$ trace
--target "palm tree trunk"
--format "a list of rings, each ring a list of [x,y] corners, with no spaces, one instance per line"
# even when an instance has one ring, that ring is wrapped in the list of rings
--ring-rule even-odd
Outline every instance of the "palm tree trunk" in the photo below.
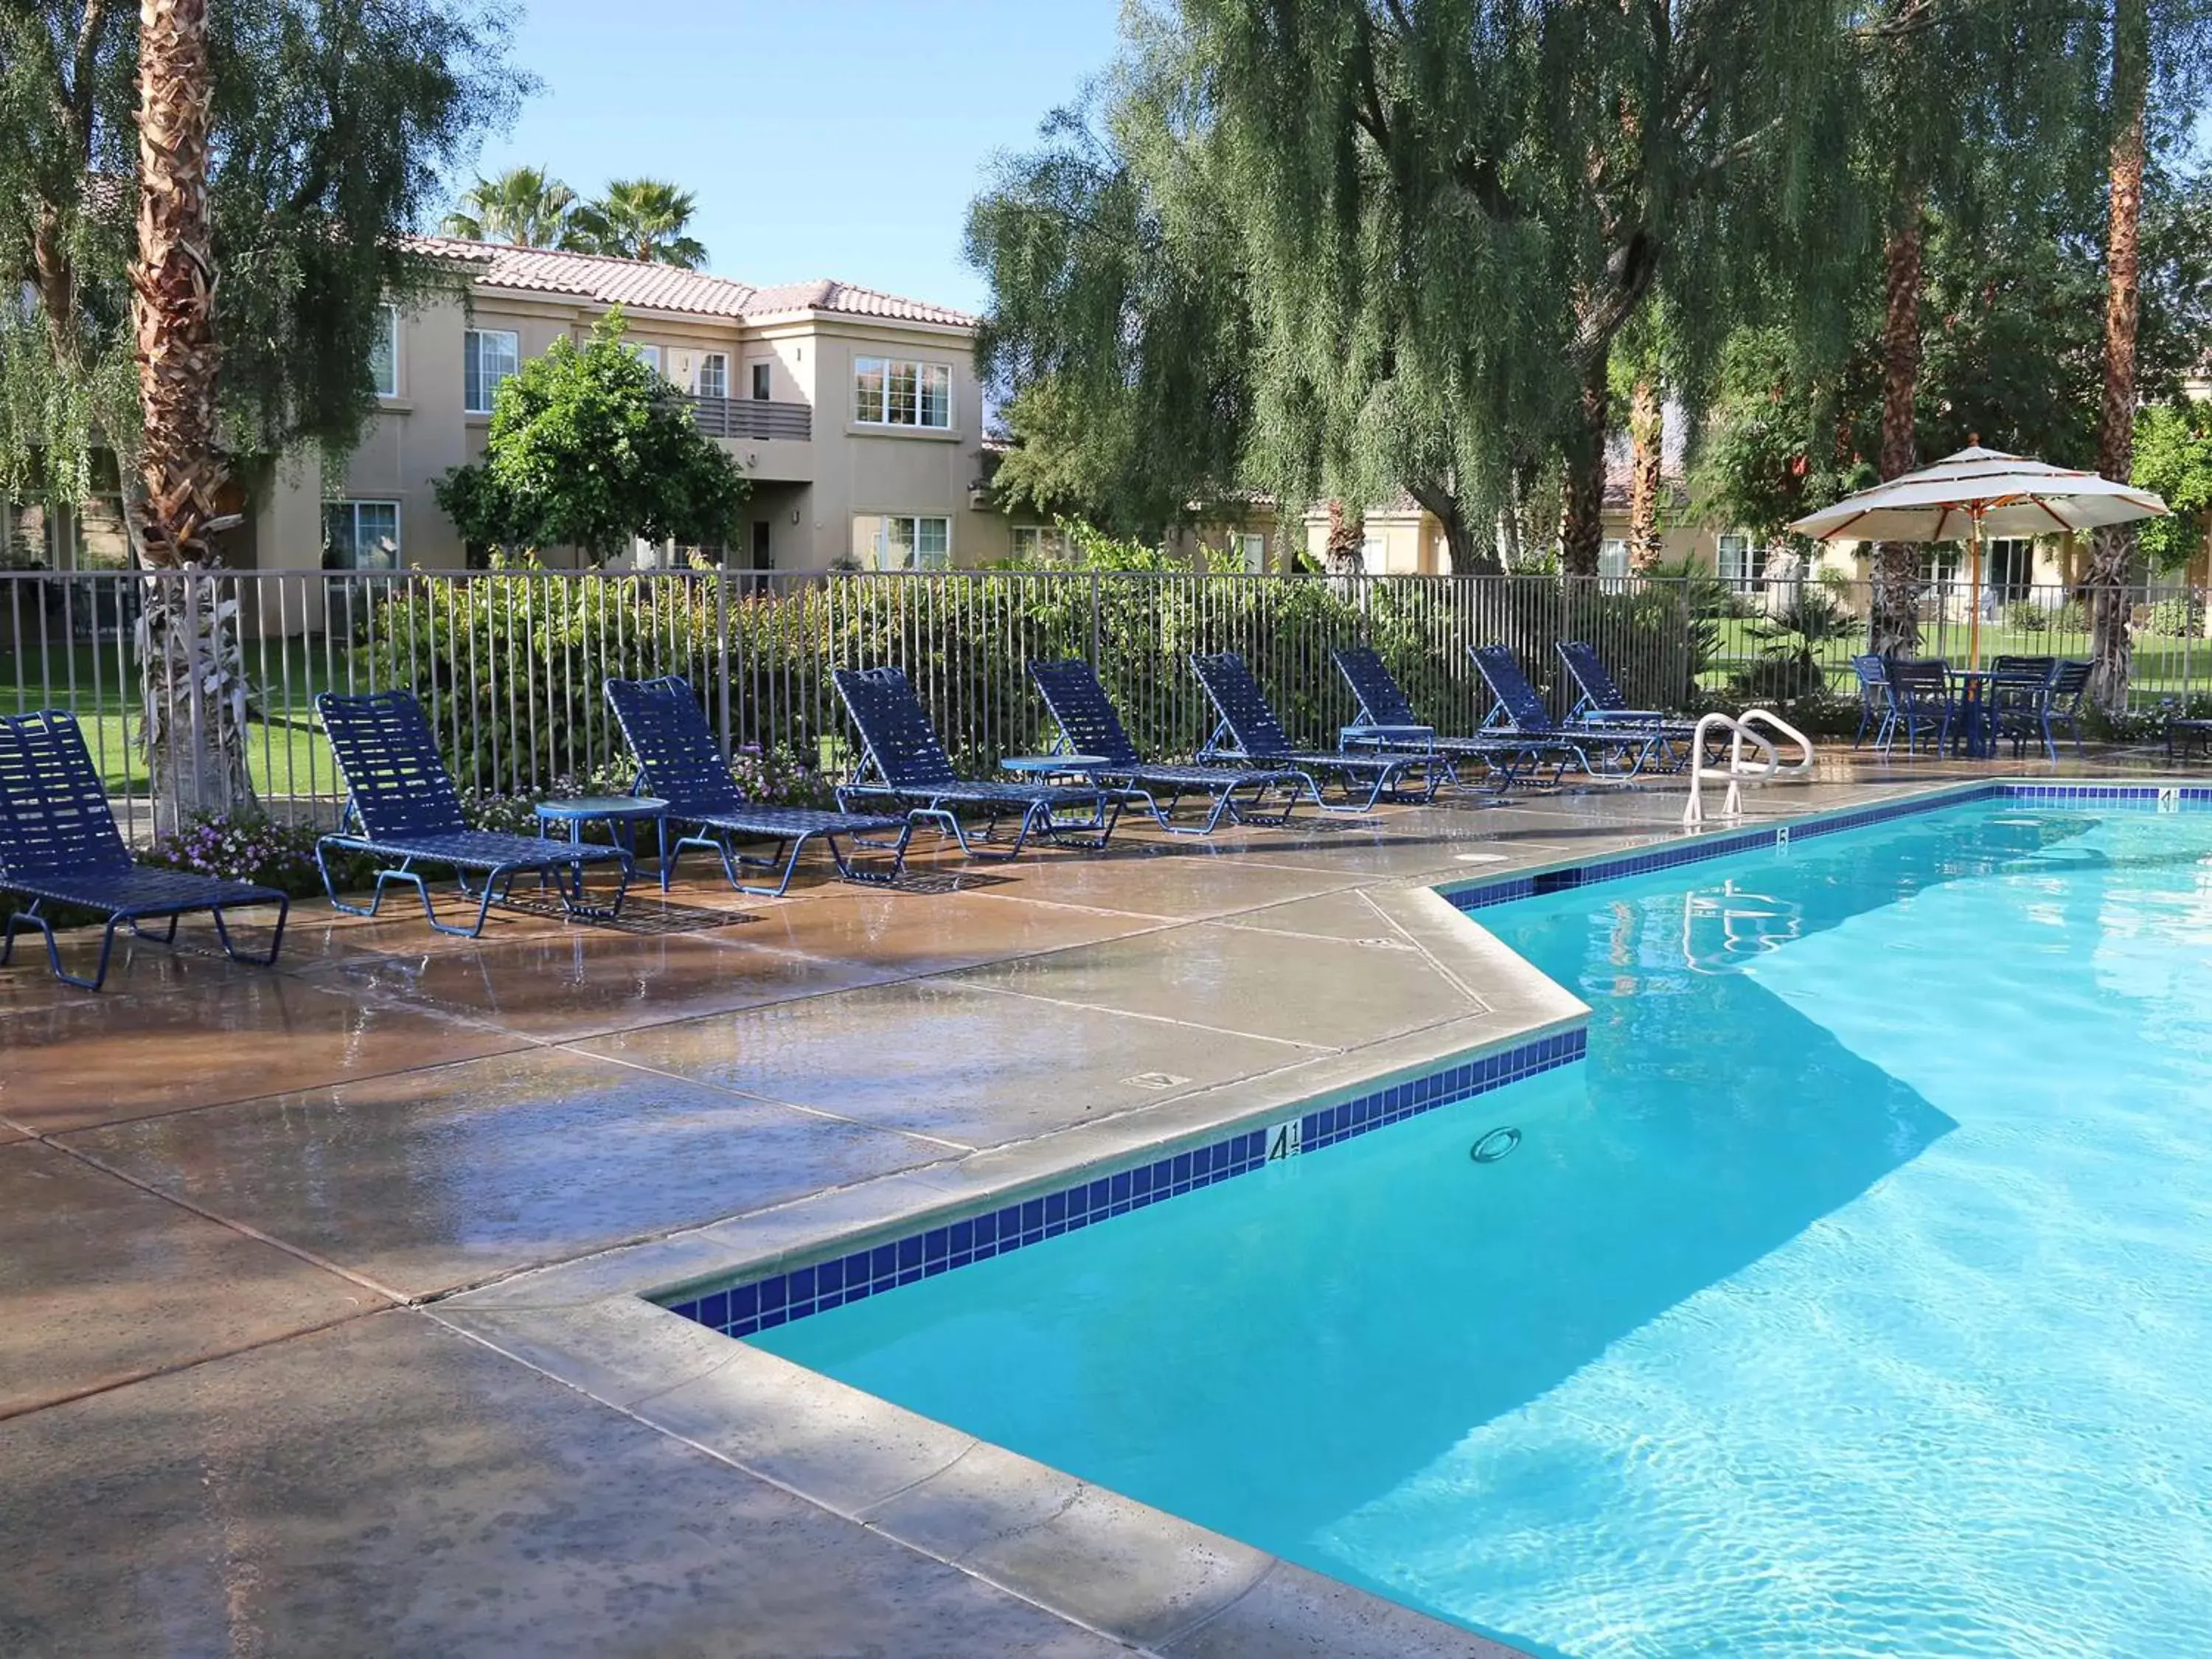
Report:
[[[1566,447],[1561,535],[1561,562],[1566,575],[1596,576],[1603,538],[1602,520],[1607,428],[1609,421],[1608,351],[1602,347],[1586,356],[1583,368],[1576,424]]]
[[[1882,346],[1883,399],[1879,469],[1885,481],[1911,470],[1917,463],[1916,401],[1922,356],[1919,315],[1924,232],[1919,201],[1914,196],[1903,202],[1893,222],[1885,252],[1886,306]],[[1923,551],[1917,543],[1886,542],[1876,544],[1873,560],[1869,650],[1885,655],[1909,655],[1919,649]]]
[[[140,471],[143,495],[133,503],[135,540],[146,570],[138,640],[145,703],[145,740],[157,823],[167,829],[195,811],[234,811],[253,802],[245,758],[246,689],[236,639],[236,600],[224,599],[206,571],[223,467],[216,450],[216,347],[213,311],[215,270],[206,183],[212,88],[209,55],[208,0],[141,0],[139,63],[140,178],[137,254],[131,269],[132,305],[144,426]]]
[[[1664,410],[1656,380],[1649,376],[1638,376],[1633,387],[1629,420],[1632,450],[1629,511],[1629,553],[1632,568],[1642,573],[1660,564],[1665,546],[1659,522],[1664,441]]]
[[[2114,20],[2111,97],[2118,126],[2111,150],[2103,382],[2098,457],[2100,473],[2124,482],[2131,473],[2136,403],[2136,350],[2139,309],[2138,251],[2145,151],[2144,128],[2148,75],[2149,29],[2146,0],[2118,0]],[[2129,632],[2136,535],[2132,525],[2101,527],[2093,532],[2091,562],[2093,695],[2105,707],[2118,713],[2126,707],[2131,672],[2131,644]]]

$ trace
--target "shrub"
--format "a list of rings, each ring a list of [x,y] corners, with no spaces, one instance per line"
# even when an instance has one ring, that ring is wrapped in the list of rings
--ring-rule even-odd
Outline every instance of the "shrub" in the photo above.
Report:
[[[2201,635],[2203,630],[2204,608],[2203,600],[2192,593],[2186,596],[2160,599],[2149,605],[2144,630],[2156,635],[2176,637]]]
[[[173,832],[158,839],[141,857],[146,865],[273,888],[296,897],[321,893],[324,884],[314,858],[319,831],[313,825],[284,823],[258,814],[232,818],[205,813],[191,817]],[[356,854],[335,854],[331,872],[342,889],[368,884],[368,862]]]
[[[2008,604],[2003,613],[2004,626],[2011,631],[2026,634],[2041,634],[2050,627],[2052,613],[2044,606],[2033,601],[2023,600]]]

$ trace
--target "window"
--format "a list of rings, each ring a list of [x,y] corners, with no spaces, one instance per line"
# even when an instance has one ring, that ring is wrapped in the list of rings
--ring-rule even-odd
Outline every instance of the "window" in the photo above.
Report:
[[[2033,541],[2028,538],[2004,538],[1991,541],[1985,546],[1984,561],[1984,590],[1995,603],[2008,604],[2028,599],[2033,575]]]
[[[750,396],[754,402],[769,402],[771,396],[771,365],[766,362],[756,362],[750,365]]]
[[[633,356],[656,373],[659,371],[661,364],[661,350],[658,345],[631,343],[627,348]]]
[[[464,336],[465,410],[471,414],[491,413],[497,386],[519,371],[519,334],[511,331],[468,330]]]
[[[764,571],[773,568],[772,545],[772,521],[764,520],[753,520],[751,533],[751,568]]]
[[[860,514],[854,519],[853,557],[863,569],[890,571],[946,568],[949,565],[951,520],[943,517]]]
[[[1740,592],[1759,592],[1764,586],[1765,549],[1754,546],[1750,537],[1741,532],[1723,533],[1717,538],[1716,560],[1717,571],[1721,580]]]
[[[1626,580],[1630,568],[1629,544],[1623,539],[1610,539],[1601,542],[1599,555],[1597,574],[1601,579],[1617,582]]]
[[[1940,586],[1961,580],[1963,569],[1962,550],[1954,544],[1929,544],[1923,568],[1923,578],[1928,584]]]
[[[398,371],[398,313],[396,306],[386,305],[379,308],[380,325],[369,353],[370,369],[377,397],[386,399],[396,398],[399,394]]]
[[[1249,574],[1261,574],[1267,569],[1267,539],[1262,533],[1241,533],[1235,538],[1236,550],[1241,556],[1243,569]]]
[[[863,356],[854,361],[854,421],[858,423],[917,427],[943,429],[951,428],[951,366]]]
[[[728,397],[727,357],[722,353],[708,353],[699,360],[696,375],[695,392],[700,397],[720,399]]]
[[[324,504],[324,568],[341,570],[380,570],[397,568],[399,556],[399,507],[396,501],[341,501]]]
[[[1060,558],[1063,551],[1060,534],[1055,527],[1018,525],[1012,527],[1010,533],[1012,556],[1017,564],[1031,567],[1056,563]]]

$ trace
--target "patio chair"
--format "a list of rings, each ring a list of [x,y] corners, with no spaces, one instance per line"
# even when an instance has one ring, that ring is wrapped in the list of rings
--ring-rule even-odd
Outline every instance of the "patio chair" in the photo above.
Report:
[[[1222,820],[1278,827],[1288,823],[1299,798],[1311,790],[1311,780],[1296,769],[1239,765],[1182,765],[1146,761],[1131,740],[1095,671],[1086,660],[1031,661],[1027,665],[1068,750],[1106,762],[1090,774],[1127,802],[1139,804],[1170,834],[1209,836]],[[1177,823],[1173,815],[1185,796],[1196,793],[1212,801],[1200,823]],[[1285,799],[1279,809],[1268,808],[1268,798],[1279,790]]]
[[[1631,708],[1620,686],[1590,643],[1581,641],[1556,641],[1555,647],[1580,695],[1568,714],[1567,723],[1590,726],[1623,724],[1662,732],[1668,750],[1694,741],[1698,723],[1667,711]]]
[[[1304,775],[1317,807],[1334,814],[1364,814],[1386,798],[1425,801],[1432,798],[1445,775],[1441,759],[1426,750],[1410,752],[1341,748],[1332,752],[1302,750],[1291,741],[1240,654],[1193,653],[1190,661],[1218,715],[1218,726],[1198,757],[1201,763],[1221,759],[1249,764],[1289,768]],[[1329,803],[1320,787],[1318,777],[1332,777],[1337,781],[1340,799]]]
[[[629,854],[617,847],[573,843],[470,828],[420,702],[407,691],[364,695],[318,694],[314,703],[349,793],[338,831],[319,839],[316,858],[332,906],[353,915],[374,915],[389,885],[410,886],[417,892],[431,928],[459,938],[480,936],[492,902],[507,897],[515,876],[530,872],[557,879],[564,910],[582,920],[610,920],[618,915],[633,868]],[[332,849],[357,852],[389,863],[377,871],[374,896],[366,907],[339,899],[326,855]],[[438,921],[424,867],[450,871],[462,895],[478,901],[473,923],[460,927]],[[586,866],[610,861],[617,865],[621,877],[610,903],[589,906],[583,900]],[[479,874],[482,885],[472,892],[467,878]]]
[[[1859,691],[1860,719],[1852,740],[1852,748],[1857,748],[1872,728],[1877,749],[1887,751],[1896,713],[1889,695],[1887,660],[1878,653],[1861,653],[1850,659]]]
[[[2015,757],[2023,755],[2029,741],[2040,741],[2048,759],[2057,758],[2057,727],[2064,726],[2079,755],[2085,751],[2078,724],[2094,665],[2088,661],[2047,659],[2049,666],[2040,680],[2014,693],[2009,684],[1993,704],[1996,735],[2012,738]]]
[[[1553,759],[1554,783],[1563,775],[1568,762],[1580,754],[1577,745],[1513,734],[1486,733],[1471,736],[1440,734],[1421,720],[1378,652],[1367,646],[1336,647],[1331,655],[1360,705],[1360,720],[1340,735],[1345,744],[1426,751],[1438,757],[1450,781],[1458,783],[1457,763],[1464,758],[1482,760],[1497,789],[1509,787],[1525,769],[1540,770],[1546,757]]]
[[[1597,726],[1555,720],[1508,647],[1468,647],[1469,653],[1494,700],[1483,729],[1531,740],[1542,739],[1567,747],[1583,770],[1592,777],[1632,778],[1638,775],[1662,749],[1664,738],[1662,732],[1623,722]]]
[[[42,933],[52,974],[65,983],[96,992],[105,984],[118,928],[147,939],[142,922],[167,919],[157,942],[173,945],[181,915],[210,912],[222,950],[234,961],[258,966],[273,965],[281,947],[290,901],[281,890],[188,872],[139,866],[125,845],[76,716],[50,709],[0,718],[0,890],[26,897],[28,904],[8,916],[0,945],[0,967],[9,963],[18,931]],[[64,969],[48,905],[75,907],[104,915],[105,925],[97,968],[88,980]],[[233,908],[267,904],[278,907],[275,931],[265,954],[242,953],[231,939],[226,913]]]
[[[665,892],[682,849],[695,848],[715,851],[732,886],[740,891],[778,897],[787,890],[802,852],[811,841],[822,840],[843,880],[886,885],[901,874],[913,825],[902,817],[769,805],[751,801],[741,792],[690,684],[678,675],[647,680],[613,679],[605,685],[606,696],[640,768],[636,793],[668,801],[665,825],[690,831],[671,839],[663,830],[659,884]],[[892,835],[889,870],[879,872],[860,870],[840,842],[846,840],[876,847],[864,837]],[[733,843],[741,841],[774,842],[775,851],[768,855],[738,854]],[[740,878],[742,870],[770,871],[774,885],[749,884]]]
[[[966,856],[1001,860],[1017,858],[1033,836],[1091,849],[1105,846],[1119,817],[1120,799],[1101,787],[973,781],[959,776],[904,672],[893,667],[866,671],[835,670],[832,679],[862,739],[860,775],[837,788],[840,809],[851,811],[854,801],[887,800],[909,809],[909,819],[933,822],[953,837]],[[1017,825],[1011,846],[998,848],[999,823],[1011,817]],[[963,811],[981,813],[981,834],[972,835],[960,815]]]
[[[1887,678],[1893,712],[1887,738],[1876,746],[1887,755],[1900,726],[1905,733],[1908,753],[1916,751],[1923,732],[1933,732],[1933,752],[1940,754],[1947,750],[1959,710],[1952,692],[1948,665],[1941,659],[1900,659],[1887,662]]]

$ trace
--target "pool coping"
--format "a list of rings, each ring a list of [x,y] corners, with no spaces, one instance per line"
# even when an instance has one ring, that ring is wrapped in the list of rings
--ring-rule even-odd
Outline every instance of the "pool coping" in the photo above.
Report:
[[[1988,799],[2212,800],[2212,787],[1996,779],[1936,785],[1875,803],[1711,825],[1613,853],[1577,854],[1494,877],[1365,890],[1390,921],[1442,969],[1480,978],[1488,1012],[1193,1094],[1144,1111],[822,1193],[781,1206],[535,1271],[431,1303],[427,1311],[453,1328],[695,1447],[1089,1629],[1150,1653],[1512,1656],[1517,1650],[1302,1567],[939,1423],[726,1335],[669,1307],[733,1284],[793,1280],[825,1261],[895,1251],[883,1288],[952,1267],[951,1227],[986,1214],[1017,1213],[1027,1243],[1071,1229],[1043,1216],[1045,1198],[1104,1182],[1111,1215],[1140,1204],[1112,1201],[1114,1176],[1168,1166],[1168,1197],[1256,1169],[1249,1139],[1218,1174],[1210,1149],[1294,1123],[1316,1148],[1514,1080],[1533,1051],[1538,1070],[1577,1060],[1590,1010],[1482,928],[1472,912],[1516,898],[1638,876]],[[1471,1069],[1462,1089],[1411,1098],[1422,1080]],[[937,1256],[904,1259],[900,1244],[944,1234]],[[1176,1162],[1208,1152],[1178,1178]]]

